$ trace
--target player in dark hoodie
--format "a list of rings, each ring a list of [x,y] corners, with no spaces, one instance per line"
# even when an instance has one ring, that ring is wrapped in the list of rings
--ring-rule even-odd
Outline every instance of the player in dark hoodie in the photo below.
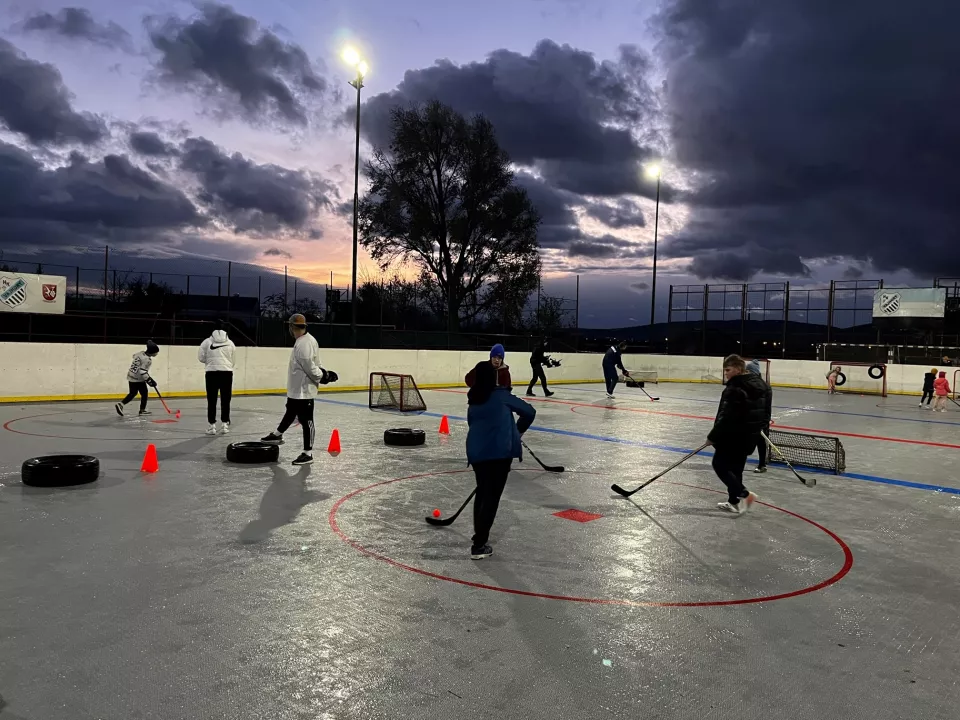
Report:
[[[530,357],[530,361],[532,376],[526,392],[526,396],[535,396],[533,389],[539,379],[546,397],[551,397],[554,393],[548,389],[547,380],[543,367],[547,364],[548,359],[545,353],[548,346],[548,341],[545,337],[533,350]]]
[[[757,498],[755,494],[747,490],[743,484],[743,473],[748,455],[752,452],[767,420],[766,400],[769,388],[759,375],[747,372],[744,360],[735,354],[724,359],[723,370],[726,383],[720,402],[714,426],[707,438],[708,443],[714,446],[713,467],[719,479],[726,485],[728,492],[728,501],[717,504],[720,509],[737,514],[750,510]]]
[[[928,409],[930,409],[930,403],[934,396],[934,383],[937,377],[937,368],[931,368],[930,372],[924,374],[924,378],[922,390],[922,395],[919,407],[923,408],[925,402]]]
[[[765,473],[767,470],[767,460],[770,451],[764,438],[758,434],[756,441],[756,447],[758,455],[758,465],[753,472],[758,473]],[[764,384],[767,388],[767,393],[765,399],[765,423],[761,431],[769,437],[770,427],[772,419],[772,390],[765,380]],[[762,378],[760,365],[758,361],[754,359],[745,365],[747,371]]]

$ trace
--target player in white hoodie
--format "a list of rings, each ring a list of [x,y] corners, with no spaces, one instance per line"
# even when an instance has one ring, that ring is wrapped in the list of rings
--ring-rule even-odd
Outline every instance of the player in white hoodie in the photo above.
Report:
[[[219,394],[221,405],[221,433],[228,434],[230,430],[230,408],[234,367],[235,345],[229,338],[226,331],[222,329],[222,322],[218,320],[216,328],[210,337],[204,340],[198,350],[198,361],[205,365],[205,382],[207,401],[207,411],[209,427],[205,434],[210,435],[217,435],[216,418],[217,399]]]
[[[314,407],[319,385],[334,382],[338,379],[336,373],[324,370],[319,364],[319,349],[317,341],[306,330],[306,318],[301,314],[294,314],[289,320],[290,331],[295,340],[288,367],[287,394],[286,410],[277,430],[262,438],[262,442],[283,444],[283,434],[291,425],[295,419],[299,420],[302,429],[304,443],[303,452],[293,461],[293,465],[305,465],[313,462],[312,450],[315,436],[314,419]]]
[[[149,374],[153,359],[159,352],[159,346],[152,340],[147,340],[145,351],[140,351],[134,354],[127,375],[129,392],[126,397],[115,405],[115,409],[118,415],[123,416],[125,405],[132,401],[136,395],[140,394],[140,406],[139,415],[149,415],[151,411],[147,411],[148,387],[156,387],[157,384]]]

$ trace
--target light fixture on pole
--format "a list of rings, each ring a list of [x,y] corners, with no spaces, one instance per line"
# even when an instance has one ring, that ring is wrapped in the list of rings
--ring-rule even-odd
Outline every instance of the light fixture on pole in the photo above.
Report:
[[[656,191],[655,216],[653,262],[651,292],[650,331],[652,337],[653,326],[655,322],[656,292],[657,255],[658,237],[658,223],[659,211],[661,168],[660,164],[653,164],[646,167],[646,174],[649,179],[656,179]]]
[[[342,54],[342,58],[345,63],[356,71],[356,77],[348,83],[356,89],[355,153],[355,177],[353,207],[352,268],[351,307],[351,334],[353,345],[357,346],[357,316],[358,300],[357,289],[358,255],[359,163],[360,135],[360,118],[361,90],[364,86],[363,81],[369,69],[367,64],[361,57],[358,51],[352,47],[346,47]]]

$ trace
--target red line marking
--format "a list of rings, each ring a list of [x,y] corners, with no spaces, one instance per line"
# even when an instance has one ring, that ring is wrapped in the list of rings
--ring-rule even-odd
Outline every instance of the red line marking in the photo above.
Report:
[[[474,588],[527,597],[601,605],[640,607],[711,607],[753,604],[793,598],[818,591],[838,582],[849,573],[853,566],[854,558],[851,549],[838,535],[816,522],[798,514],[771,504],[760,502],[758,504],[781,512],[814,526],[829,536],[843,551],[844,561],[840,570],[829,578],[811,586],[784,593],[732,600],[712,601],[678,602],[639,601],[611,598],[595,598],[560,595],[500,587],[444,575],[409,565],[370,550],[348,536],[340,527],[336,516],[341,506],[349,500],[368,490],[406,480],[469,472],[471,470],[454,470],[417,474],[379,482],[356,490],[338,499],[331,509],[328,519],[331,529],[341,540],[363,554],[398,568],[426,577]],[[668,483],[723,494],[718,490],[680,483]]]
[[[881,436],[787,425],[776,423],[778,429],[815,433],[831,436],[838,436],[879,441],[952,449],[960,449],[960,444],[956,444]],[[713,422],[715,418],[710,416],[704,416],[658,410],[649,410],[638,408],[619,407],[578,402],[540,398],[524,398],[529,401],[547,403],[552,403],[570,406],[573,408],[580,407],[648,414],[660,415]],[[437,391],[465,394],[461,391],[449,389]]]

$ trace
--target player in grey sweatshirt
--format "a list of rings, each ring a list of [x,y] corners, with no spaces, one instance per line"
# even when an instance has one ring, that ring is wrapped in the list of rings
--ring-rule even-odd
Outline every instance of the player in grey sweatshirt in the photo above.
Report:
[[[154,358],[159,352],[159,346],[152,340],[147,340],[146,349],[134,354],[127,375],[129,391],[126,397],[115,405],[115,409],[118,415],[123,416],[125,405],[132,401],[136,395],[140,394],[140,407],[139,416],[151,414],[147,409],[148,395],[148,387],[156,387],[156,383],[150,375],[150,369]]]

